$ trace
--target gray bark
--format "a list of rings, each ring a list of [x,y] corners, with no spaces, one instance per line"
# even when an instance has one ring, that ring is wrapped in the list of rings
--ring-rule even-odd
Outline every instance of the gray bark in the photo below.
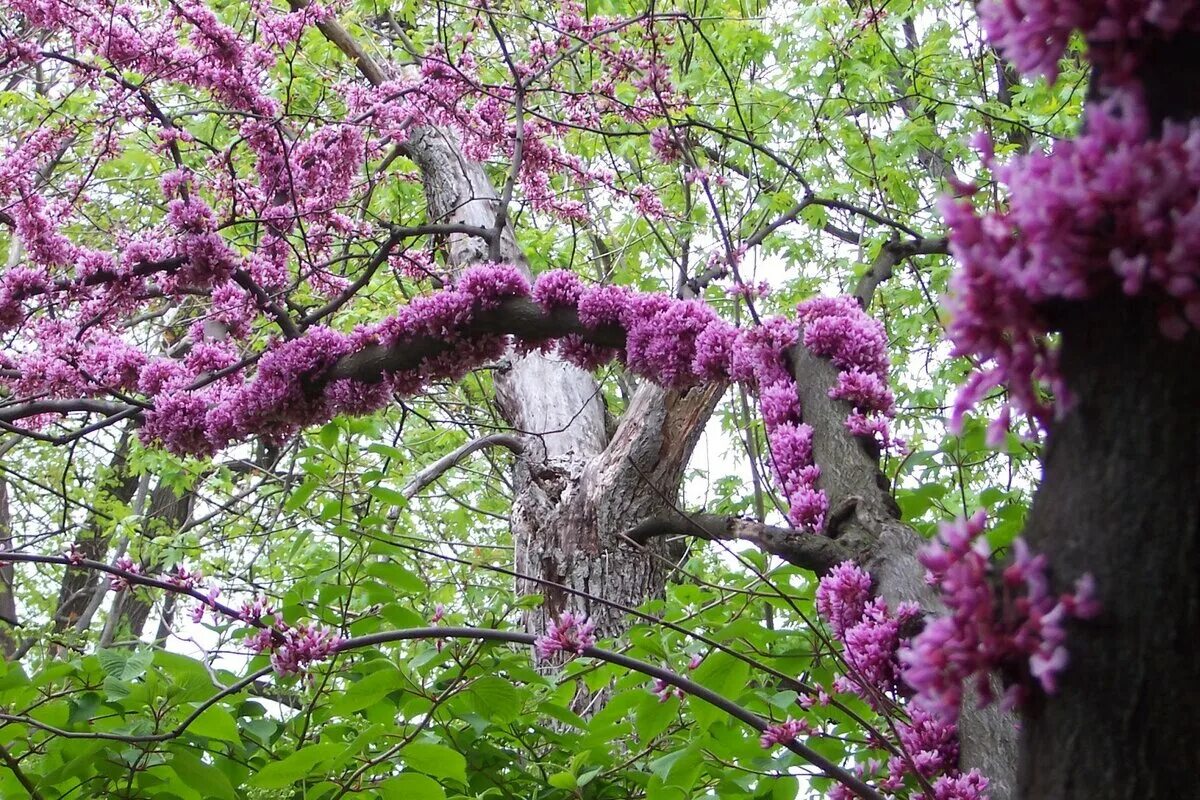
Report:
[[[677,499],[683,470],[703,427],[724,389],[718,385],[678,393],[644,383],[637,391],[610,441],[606,429],[606,411],[595,377],[552,355],[510,351],[495,380],[498,405],[506,421],[528,439],[517,459],[515,497],[510,518],[517,572],[529,577],[518,581],[518,592],[544,594],[543,606],[526,612],[525,625],[530,632],[544,632],[550,618],[569,610],[588,613],[601,637],[621,634],[628,625],[623,612],[592,597],[632,607],[663,594],[669,562],[664,544],[654,542],[641,549],[629,547],[618,535],[641,519],[670,508]],[[422,171],[430,221],[495,229],[501,202],[482,167],[461,157],[453,134],[442,129],[415,129],[404,149]],[[449,234],[446,242],[451,268],[460,269],[489,258],[488,243],[480,236]],[[499,244],[500,258],[529,272],[509,225],[504,225]]]
[[[817,485],[827,493],[830,509],[825,533],[853,555],[853,560],[872,574],[878,592],[894,610],[900,602],[916,602],[929,615],[945,614],[946,608],[924,580],[925,570],[915,556],[925,539],[901,520],[887,480],[878,467],[878,453],[873,443],[851,435],[844,425],[850,408],[845,402],[831,399],[827,393],[837,380],[837,369],[831,362],[815,356],[801,345],[790,352],[805,422],[813,427],[813,456],[822,471]],[[994,706],[979,710],[968,697],[959,720],[960,769],[977,769],[989,779],[989,796],[994,800],[1004,800],[1014,795],[1017,754],[1015,717]]]

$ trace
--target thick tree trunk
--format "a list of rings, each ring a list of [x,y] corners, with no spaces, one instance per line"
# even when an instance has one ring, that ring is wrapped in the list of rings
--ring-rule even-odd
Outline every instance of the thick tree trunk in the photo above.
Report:
[[[1200,375],[1200,334],[1193,332],[1181,343],[1163,338],[1153,309],[1118,297],[1074,307],[1063,315],[1061,370],[1077,402],[1055,425],[1047,452],[1044,476],[1026,530],[1031,545],[1048,556],[1058,588],[1067,588],[1083,573],[1093,574],[1103,608],[1100,618],[1071,626],[1067,643],[1071,660],[1058,693],[1030,709],[1022,727],[1020,777],[1022,798],[1136,798],[1193,796],[1200,735]]]
[[[645,384],[637,391],[610,442],[606,433],[605,408],[594,376],[549,354],[510,352],[495,381],[498,404],[506,421],[529,440],[516,465],[516,490],[511,516],[516,572],[530,577],[517,581],[519,594],[540,593],[547,599],[541,607],[526,612],[525,625],[530,632],[544,632],[549,619],[567,610],[589,614],[601,636],[618,636],[629,625],[624,613],[594,598],[633,607],[663,594],[669,563],[664,545],[656,542],[645,549],[632,548],[618,535],[645,517],[666,510],[677,500],[683,469],[724,388],[712,386],[680,393]],[[463,159],[453,134],[443,129],[424,128],[413,131],[405,150],[422,171],[430,221],[494,229],[500,201],[481,165]],[[459,269],[489,259],[488,244],[479,236],[450,234],[447,243],[451,268]],[[500,238],[499,259],[528,269],[510,227],[505,226]]]

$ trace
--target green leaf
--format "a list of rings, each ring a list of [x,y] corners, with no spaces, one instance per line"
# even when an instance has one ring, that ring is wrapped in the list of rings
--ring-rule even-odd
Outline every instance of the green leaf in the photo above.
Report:
[[[475,706],[480,713],[494,721],[505,723],[516,720],[521,714],[520,696],[516,688],[507,680],[494,676],[484,676],[473,683],[469,691],[475,700]]]
[[[284,504],[284,509],[290,512],[294,512],[303,508],[319,487],[320,482],[313,478],[308,478],[298,487],[292,493],[288,499]]]
[[[639,706],[635,715],[636,725],[635,729],[640,743],[645,745],[652,741],[667,729],[678,716],[680,704],[678,699],[673,695],[664,702],[656,695],[649,693]]]
[[[442,787],[434,780],[424,775],[413,773],[404,773],[385,781],[378,786],[379,796],[384,800],[445,800],[446,794]]]
[[[317,765],[344,751],[344,745],[332,743],[310,745],[277,762],[269,763],[250,779],[249,785],[261,788],[285,788],[309,776],[314,772]]]
[[[572,774],[568,772],[559,772],[549,776],[547,780],[550,785],[556,788],[567,790],[573,790],[577,788],[578,784],[576,777]]]
[[[731,699],[736,699],[742,690],[746,688],[749,675],[749,668],[747,664],[727,653],[719,651],[708,656],[693,675],[693,680],[721,695]],[[689,705],[697,724],[702,728],[707,728],[720,718],[727,718],[727,714],[714,706],[697,699]]]
[[[428,591],[428,585],[416,575],[399,564],[389,561],[375,562],[367,567],[366,572],[370,576],[379,578],[398,591],[407,594],[422,594]]]
[[[404,675],[389,663],[383,667],[354,683],[339,697],[332,702],[329,707],[330,714],[334,716],[343,716],[377,704],[384,696],[404,685]]]
[[[400,757],[410,768],[438,778],[447,778],[466,783],[466,760],[461,754],[446,746],[432,743],[419,742],[408,745],[400,751]]]
[[[213,765],[204,763],[201,759],[189,752],[177,750],[173,752],[169,763],[176,773],[187,785],[203,788],[202,796],[216,800],[234,800],[237,796],[233,785],[222,771]]]
[[[208,708],[188,726],[188,732],[195,735],[231,742],[240,742],[240,736],[236,721],[228,711],[216,704]]]
[[[387,505],[402,509],[408,506],[409,500],[400,491],[384,486],[377,485],[371,487],[368,491],[370,495]]]

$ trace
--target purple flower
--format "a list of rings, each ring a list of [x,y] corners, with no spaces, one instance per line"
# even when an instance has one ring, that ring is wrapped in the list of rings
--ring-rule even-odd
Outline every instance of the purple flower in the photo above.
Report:
[[[760,737],[760,746],[765,749],[770,749],[777,745],[785,745],[793,741],[800,736],[809,734],[812,730],[809,721],[802,719],[789,719],[782,723],[769,726],[762,733]]]
[[[546,634],[536,638],[534,645],[538,659],[544,661],[551,659],[555,654],[560,652],[580,654],[595,644],[594,624],[584,616],[578,617],[566,610],[557,620],[550,620]]]

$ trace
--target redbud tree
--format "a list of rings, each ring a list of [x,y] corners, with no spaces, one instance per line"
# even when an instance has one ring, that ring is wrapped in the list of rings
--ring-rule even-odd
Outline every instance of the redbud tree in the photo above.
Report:
[[[999,798],[1171,796],[1187,792],[1200,720],[1200,422],[1200,202],[1200,3],[1028,0],[655,4],[565,0],[451,3],[0,0],[0,643],[0,796],[172,798]]]

